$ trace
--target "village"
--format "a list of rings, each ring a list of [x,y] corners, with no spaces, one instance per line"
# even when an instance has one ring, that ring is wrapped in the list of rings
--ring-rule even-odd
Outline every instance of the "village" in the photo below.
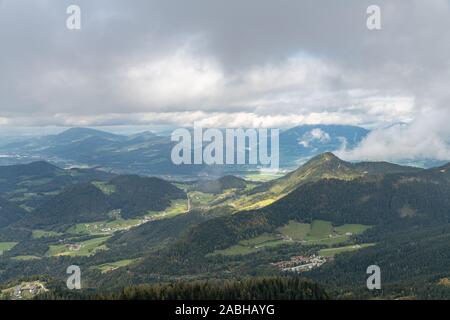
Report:
[[[44,283],[37,281],[31,282],[24,282],[14,287],[6,289],[1,291],[0,299],[6,299],[19,300],[30,299],[41,293],[48,291],[45,287]]]
[[[281,261],[270,264],[283,272],[295,272],[299,273],[312,270],[312,269],[317,268],[321,266],[328,261],[330,261],[332,258],[323,257],[318,255],[313,255],[308,257],[306,256],[294,256],[288,261]]]

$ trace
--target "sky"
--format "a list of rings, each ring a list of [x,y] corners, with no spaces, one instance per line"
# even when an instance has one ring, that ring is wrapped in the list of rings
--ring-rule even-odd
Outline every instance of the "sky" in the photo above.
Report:
[[[47,128],[75,126],[148,126],[157,125],[190,126],[195,122],[206,127],[264,127],[281,128],[304,124],[352,124],[374,129],[356,150],[341,150],[341,156],[350,159],[394,160],[400,158],[423,158],[450,159],[450,106],[450,2],[446,0],[389,0],[385,1],[345,0],[232,0],[222,1],[200,0],[179,1],[169,0],[0,0],[0,131],[22,127]],[[81,30],[70,30],[66,28],[67,7],[74,4],[81,8]],[[381,30],[369,30],[366,25],[368,6],[374,4],[381,8]]]

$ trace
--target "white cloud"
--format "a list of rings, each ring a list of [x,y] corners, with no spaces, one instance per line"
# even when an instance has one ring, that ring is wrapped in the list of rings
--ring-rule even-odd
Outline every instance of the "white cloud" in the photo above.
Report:
[[[450,110],[438,110],[436,111],[430,111],[420,116],[410,124],[399,124],[391,126],[387,128],[383,128],[372,131],[362,143],[353,150],[340,150],[336,154],[346,160],[366,160],[377,161],[382,160],[393,161],[431,159],[447,161],[450,160],[450,127],[447,120],[450,119]]]
[[[123,91],[124,99],[137,104],[148,107],[157,106],[181,106],[184,104],[192,105],[197,104],[199,108],[212,98],[219,94],[218,90],[223,86],[224,76],[223,72],[217,64],[212,58],[203,56],[196,56],[186,48],[181,48],[174,53],[164,57],[146,62],[130,66],[125,75]]]
[[[282,127],[303,124],[351,124],[377,128],[398,122],[412,123],[409,127],[397,127],[375,130],[358,149],[345,154],[352,157],[387,159],[400,157],[400,152],[409,157],[432,156],[447,157],[448,125],[443,119],[449,113],[437,112],[449,106],[450,53],[450,6],[447,0],[410,1],[398,2],[379,0],[383,18],[383,30],[375,33],[366,29],[365,16],[368,0],[351,0],[344,6],[335,1],[283,0],[282,5],[275,1],[256,0],[223,2],[198,0],[183,2],[171,0],[136,0],[131,3],[118,0],[78,0],[85,18],[81,32],[68,32],[65,25],[67,1],[36,1],[28,3],[4,0],[0,12],[2,49],[0,55],[0,125],[6,126],[171,124],[186,126],[196,121],[210,127]]]
[[[300,138],[299,139],[299,144],[303,145],[305,147],[309,147],[311,142],[317,141],[322,143],[330,141],[330,135],[321,129],[320,128],[316,128],[305,134]]]

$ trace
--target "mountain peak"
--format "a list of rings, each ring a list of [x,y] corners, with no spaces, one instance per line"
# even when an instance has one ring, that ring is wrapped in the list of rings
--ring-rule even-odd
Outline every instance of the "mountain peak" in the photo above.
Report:
[[[72,135],[76,134],[78,135],[82,134],[99,135],[97,134],[104,135],[115,135],[115,134],[95,129],[82,127],[72,127],[74,128],[70,128],[60,133],[59,136],[64,135]]]
[[[337,157],[334,153],[330,152],[325,152],[327,153],[324,153],[318,156],[320,158],[326,161],[328,161],[337,160],[342,161],[341,159]]]
[[[58,140],[66,141],[70,141],[83,140],[90,137],[94,137],[112,140],[116,140],[125,137],[107,132],[89,128],[75,127],[66,130],[62,132],[55,136]]]
[[[346,162],[339,158],[334,154],[331,152],[327,152],[318,155],[312,158],[306,163],[305,162],[305,166],[309,164],[318,163],[329,163],[333,162],[346,163]]]

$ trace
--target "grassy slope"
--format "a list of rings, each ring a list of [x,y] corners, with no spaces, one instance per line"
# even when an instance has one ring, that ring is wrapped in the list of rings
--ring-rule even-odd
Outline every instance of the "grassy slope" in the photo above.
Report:
[[[0,242],[0,255],[4,254],[2,253],[4,252],[12,249],[17,243],[18,242]]]
[[[101,237],[88,240],[78,243],[82,247],[78,250],[70,250],[65,244],[57,245],[50,245],[49,250],[46,255],[49,256],[90,256],[94,254],[98,251],[108,249],[103,245],[110,237],[108,236],[106,237]]]
[[[334,227],[331,222],[319,220],[315,220],[310,224],[291,221],[286,225],[277,229],[277,233],[266,233],[247,240],[241,240],[238,244],[222,250],[217,250],[211,255],[243,255],[252,253],[264,248],[277,246],[285,244],[300,243],[304,245],[324,245],[329,246],[345,242],[350,239],[350,235],[346,235],[347,231],[352,230],[352,234],[359,234],[370,228],[370,226],[350,224]]]

